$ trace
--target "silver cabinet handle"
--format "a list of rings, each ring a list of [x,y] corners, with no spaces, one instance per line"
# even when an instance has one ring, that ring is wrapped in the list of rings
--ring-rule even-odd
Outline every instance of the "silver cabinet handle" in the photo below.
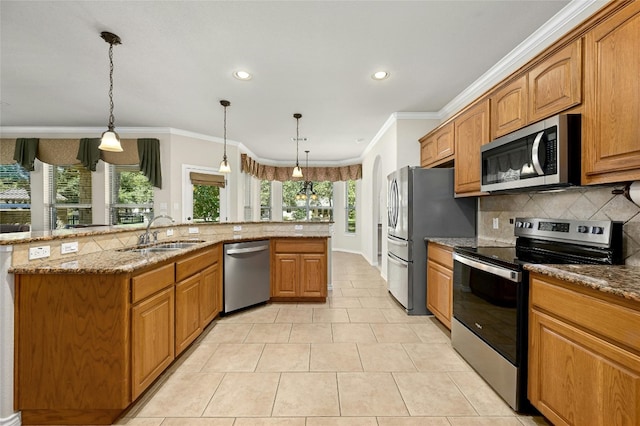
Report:
[[[478,269],[511,281],[516,282],[522,282],[522,273],[483,262],[473,259],[468,258],[457,253],[453,253],[453,259],[472,268]]]
[[[408,246],[408,242],[405,240],[399,239],[395,237],[388,235],[387,239],[388,243],[399,246],[403,247],[407,247]]]
[[[539,176],[544,176],[544,171],[540,163],[538,153],[541,140],[544,134],[544,131],[537,134],[533,144],[532,151],[531,155],[533,164],[535,170]]]
[[[388,253],[388,260],[397,265],[406,268],[408,268],[408,263],[398,259],[390,253]]]
[[[265,245],[263,246],[259,246],[247,248],[239,249],[231,249],[226,251],[226,254],[240,254],[256,252],[264,251],[269,249],[269,245]]]

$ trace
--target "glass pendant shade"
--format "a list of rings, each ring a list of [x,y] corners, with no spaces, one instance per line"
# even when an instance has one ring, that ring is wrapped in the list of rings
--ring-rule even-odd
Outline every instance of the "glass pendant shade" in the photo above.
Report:
[[[221,173],[230,173],[231,171],[231,169],[227,160],[225,158],[220,164],[219,170],[217,170]]]
[[[118,152],[124,151],[121,145],[119,136],[113,129],[109,129],[102,134],[101,138],[101,142],[98,148],[103,151]]]
[[[303,175],[301,167],[297,166],[293,169],[292,177],[301,178],[303,177]]]

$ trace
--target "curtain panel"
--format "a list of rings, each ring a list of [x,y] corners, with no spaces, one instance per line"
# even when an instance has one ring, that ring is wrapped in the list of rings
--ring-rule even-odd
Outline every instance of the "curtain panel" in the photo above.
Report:
[[[220,175],[206,174],[207,173],[190,172],[190,179],[193,185],[216,186],[221,188],[225,188],[225,177]]]
[[[292,178],[293,167],[283,167],[262,165],[254,160],[246,154],[241,154],[241,171],[262,180],[277,181],[303,181],[307,180],[312,181],[327,181],[334,182],[339,181],[356,180],[362,178],[362,164],[332,167],[302,167],[304,178]]]

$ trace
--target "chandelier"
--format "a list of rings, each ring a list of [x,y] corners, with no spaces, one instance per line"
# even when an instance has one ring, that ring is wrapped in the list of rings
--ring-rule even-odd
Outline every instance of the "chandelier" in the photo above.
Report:
[[[308,198],[311,200],[317,200],[318,197],[316,193],[313,188],[313,182],[309,181],[310,180],[305,180],[302,187],[296,195],[296,200],[305,200]],[[310,151],[305,149],[306,156],[306,160],[307,178],[309,175],[308,156]]]

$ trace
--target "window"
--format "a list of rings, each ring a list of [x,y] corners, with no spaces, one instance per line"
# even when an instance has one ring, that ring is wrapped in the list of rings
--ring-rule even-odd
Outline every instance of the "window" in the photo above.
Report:
[[[51,229],[57,229],[82,225],[88,225],[92,223],[92,197],[91,172],[81,165],[73,165],[69,166],[50,166],[50,173],[50,226]]]
[[[136,224],[143,223],[153,217],[153,188],[146,176],[144,176],[137,165],[110,165],[109,168],[111,181],[110,208],[110,223],[115,225]]]
[[[31,220],[30,203],[31,205],[30,173],[18,164],[12,164],[8,165],[0,165],[0,223],[5,224],[30,224]]]
[[[309,190],[303,195],[304,182],[299,182],[287,181],[283,183],[283,221],[333,221],[333,183],[328,181],[320,182],[311,182],[315,196]]]
[[[220,222],[220,187],[216,186],[193,184],[193,222]]]
[[[252,184],[253,184],[252,180],[252,176],[249,174],[244,174],[244,221],[253,221],[253,215]]]
[[[346,230],[347,233],[356,233],[356,181],[352,180],[346,181],[345,189],[345,208],[346,212],[345,216]]]
[[[272,183],[267,180],[260,180],[260,221],[270,221],[272,217],[271,203],[272,191]]]

